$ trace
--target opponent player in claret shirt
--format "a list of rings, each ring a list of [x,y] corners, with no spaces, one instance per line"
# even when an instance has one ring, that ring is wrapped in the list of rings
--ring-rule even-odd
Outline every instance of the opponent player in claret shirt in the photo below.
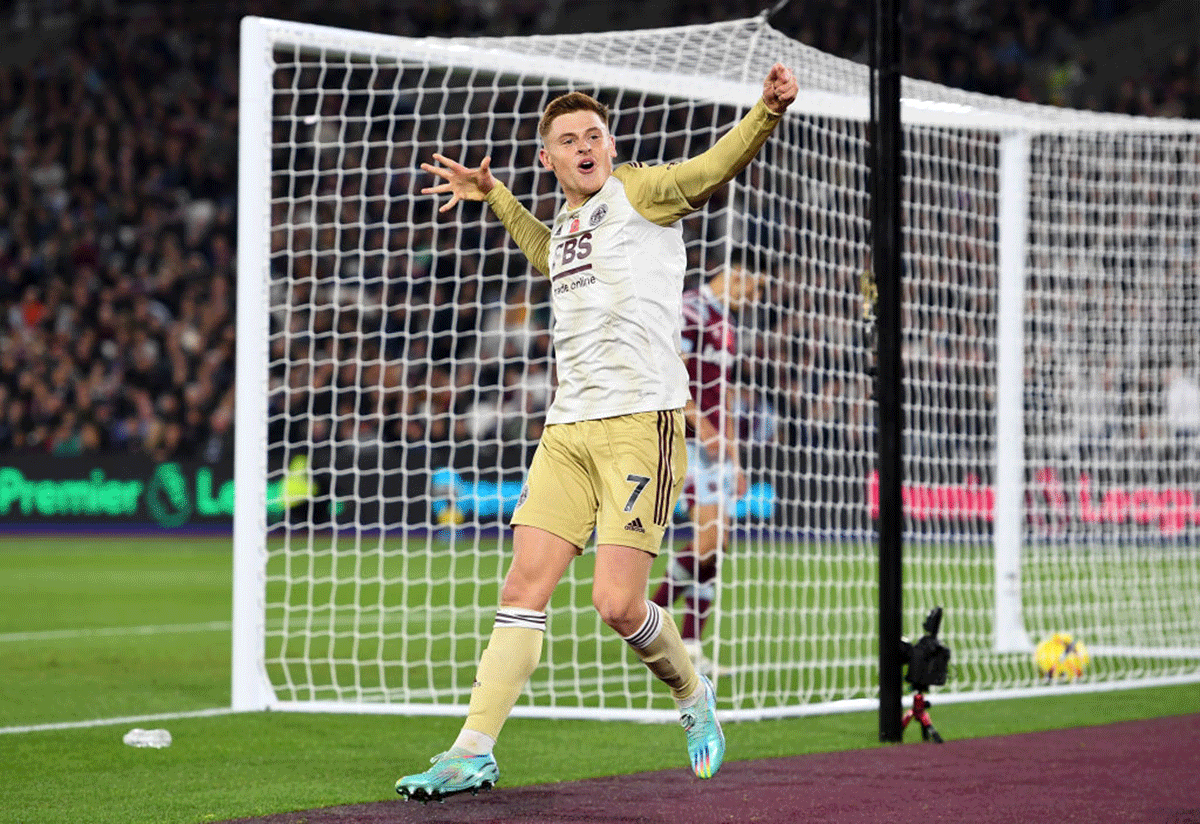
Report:
[[[746,493],[747,483],[738,454],[737,419],[733,409],[735,366],[739,352],[736,316],[758,299],[765,281],[754,256],[739,249],[731,254],[728,266],[717,269],[702,285],[683,294],[682,352],[689,376],[691,397],[683,413],[693,436],[688,438],[688,469],[683,492],[694,526],[693,540],[670,560],[666,575],[650,600],[664,609],[682,597],[684,608],[681,636],[696,667],[703,672],[714,668],[701,651],[701,638],[712,607],[718,552],[723,550],[738,499]]]
[[[540,659],[550,597],[571,562],[596,535],[593,603],[605,624],[620,634],[649,669],[669,687],[679,707],[693,772],[709,779],[720,768],[725,748],[711,683],[696,671],[671,615],[646,599],[650,571],[683,484],[686,465],[683,410],[689,399],[687,371],[679,355],[685,252],[680,219],[697,209],[751,161],[797,95],[797,83],[790,70],[776,63],[765,76],[761,100],[706,152],[681,163],[657,166],[626,164],[613,168],[617,148],[608,128],[608,107],[578,91],[553,99],[539,122],[540,162],[555,175],[566,200],[550,228],[535,218],[490,171],[490,157],[471,169],[438,153],[421,168],[442,180],[422,193],[451,196],[439,209],[445,213],[462,201],[486,201],[534,267],[550,278],[554,318],[553,339],[559,382],[513,518],[513,556],[502,588],[492,633],[479,663],[466,719],[456,741],[424,772],[400,778],[395,789],[407,799],[430,800],[494,785],[500,773],[492,751],[503,725]]]

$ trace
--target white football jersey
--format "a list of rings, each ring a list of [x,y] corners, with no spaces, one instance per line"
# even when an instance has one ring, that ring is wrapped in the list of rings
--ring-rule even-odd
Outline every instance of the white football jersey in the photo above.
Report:
[[[553,335],[558,385],[546,422],[560,423],[683,407],[688,399],[687,372],[680,355],[681,299],[686,257],[679,220],[663,227],[642,216],[630,202],[624,182],[615,175],[582,206],[572,209],[564,206],[554,220],[549,243],[549,262],[554,325]]]

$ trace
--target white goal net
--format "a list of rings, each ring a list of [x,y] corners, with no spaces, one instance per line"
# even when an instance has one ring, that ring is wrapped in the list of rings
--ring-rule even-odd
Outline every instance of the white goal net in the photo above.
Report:
[[[751,166],[685,224],[690,286],[746,249],[768,274],[763,299],[738,317],[740,355],[727,388],[750,488],[730,513],[736,527],[722,557],[704,652],[717,663],[721,708],[728,718],[750,718],[875,707],[878,686],[872,330],[863,318],[860,276],[869,269],[867,69],[790,41],[761,19],[671,29],[500,39],[411,39],[246,17],[242,30],[233,706],[243,708],[461,714],[493,617],[510,544],[507,526],[554,387],[547,287],[481,203],[438,214],[419,164],[437,151],[473,165],[491,155],[493,172],[544,220],[559,206],[554,179],[537,162],[536,122],[546,101],[570,88],[587,91],[610,105],[620,161],[669,162],[708,148],[761,94],[761,79],[777,59],[797,72],[802,94]],[[940,637],[954,651],[943,700],[1200,679],[1200,482],[1197,478],[1197,313],[1200,127],[1061,112],[905,81],[905,632],[915,636],[932,606],[945,607]],[[582,555],[553,597],[543,661],[514,713],[556,717],[671,718],[669,697],[590,607],[590,554]],[[1074,685],[1043,681],[1029,655],[1034,641],[1061,630],[1088,643],[1093,661]],[[693,529],[681,507],[654,574]]]

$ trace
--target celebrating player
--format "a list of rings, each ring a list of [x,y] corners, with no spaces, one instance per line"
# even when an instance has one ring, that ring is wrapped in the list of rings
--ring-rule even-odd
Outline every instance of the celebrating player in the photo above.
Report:
[[[689,505],[695,530],[692,542],[675,555],[651,601],[665,609],[681,597],[685,598],[681,638],[701,672],[713,668],[701,651],[700,641],[711,610],[718,552],[723,549],[737,499],[744,495],[748,485],[738,457],[737,423],[733,408],[734,360],[738,353],[737,336],[732,316],[754,303],[760,293],[765,280],[743,250],[736,251],[728,268],[719,269],[697,289],[684,292],[682,346],[692,396],[683,413],[696,437],[688,439],[688,470],[683,495]]]
[[[450,195],[441,213],[464,201],[486,201],[536,269],[550,277],[558,386],[513,519],[513,552],[488,645],[481,656],[464,725],[449,751],[434,757],[431,769],[397,780],[396,791],[406,798],[429,800],[493,785],[500,773],[492,751],[502,727],[540,659],[550,597],[567,568],[595,533],[597,547],[591,596],[600,617],[669,688],[678,705],[694,774],[707,779],[720,769],[725,747],[710,681],[696,672],[671,615],[646,599],[649,573],[683,484],[686,460],[683,409],[689,398],[687,371],[679,355],[682,289],[686,258],[680,222],[751,161],[797,94],[797,82],[788,68],[776,63],[764,79],[762,99],[705,153],[681,163],[653,167],[632,163],[613,168],[617,145],[608,128],[608,107],[577,91],[549,102],[539,122],[540,162],[554,174],[566,198],[550,229],[539,221],[490,172],[490,157],[471,169],[438,153],[421,168],[444,181],[421,192]]]

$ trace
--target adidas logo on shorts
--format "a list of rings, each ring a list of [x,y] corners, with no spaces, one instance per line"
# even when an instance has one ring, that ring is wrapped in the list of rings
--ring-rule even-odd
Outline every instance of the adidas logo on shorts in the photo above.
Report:
[[[635,518],[623,528],[626,530],[645,534],[645,530],[639,518]]]

